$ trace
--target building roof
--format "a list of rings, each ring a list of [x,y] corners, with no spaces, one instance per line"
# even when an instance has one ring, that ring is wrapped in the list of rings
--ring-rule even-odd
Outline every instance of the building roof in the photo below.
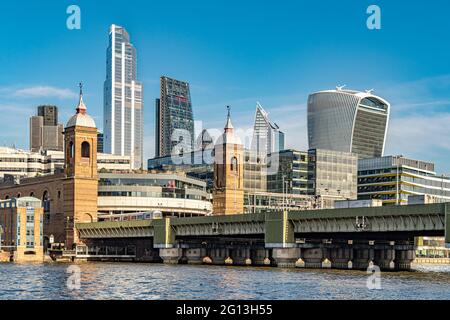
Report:
[[[67,123],[66,128],[77,126],[81,126],[85,127],[96,128],[96,126],[95,122],[92,117],[87,114],[87,109],[83,101],[83,95],[81,89],[80,91],[80,96],[78,105],[76,108],[76,114],[71,117]]]

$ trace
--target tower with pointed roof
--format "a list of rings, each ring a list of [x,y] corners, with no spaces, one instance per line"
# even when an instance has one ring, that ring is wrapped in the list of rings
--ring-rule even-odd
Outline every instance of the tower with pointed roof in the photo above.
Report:
[[[231,120],[230,108],[228,107],[228,112],[227,121],[223,133],[215,147],[214,185],[213,198],[213,206],[214,214],[221,215],[225,215],[240,214],[244,213],[244,188],[243,173],[244,153],[243,146],[239,138],[235,133]]]
[[[82,85],[80,83],[80,95],[75,115],[70,118],[66,126],[64,134],[65,138],[65,172],[67,177],[64,187],[64,211],[66,227],[66,239],[68,246],[78,242],[78,238],[74,228],[76,223],[91,222],[97,220],[97,204],[98,184],[97,161],[97,130],[95,122],[88,114],[83,99]]]

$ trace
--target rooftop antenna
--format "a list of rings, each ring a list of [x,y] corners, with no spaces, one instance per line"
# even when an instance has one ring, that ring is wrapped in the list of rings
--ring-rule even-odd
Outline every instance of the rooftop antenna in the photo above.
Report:
[[[339,86],[340,85],[336,86],[336,90],[340,91],[344,89],[346,86],[347,85],[343,85]]]

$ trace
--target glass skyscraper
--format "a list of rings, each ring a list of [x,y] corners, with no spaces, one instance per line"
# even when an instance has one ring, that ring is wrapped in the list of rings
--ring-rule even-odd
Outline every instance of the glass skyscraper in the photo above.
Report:
[[[310,149],[321,149],[355,153],[360,158],[368,158],[379,157],[383,155],[384,149],[390,109],[390,104],[385,100],[372,94],[371,91],[363,92],[344,90],[338,87],[336,90],[329,90],[311,94],[308,99],[308,140]]]
[[[161,98],[156,100],[155,129],[155,149],[156,157],[161,157],[173,154],[189,153],[194,150],[194,127],[193,112],[189,87],[189,83],[162,76],[161,79]]]
[[[253,135],[252,146],[252,150],[259,154],[266,156],[266,155],[284,150],[284,133],[280,131],[278,126],[270,121],[268,114],[259,103],[257,103],[255,117],[254,131]]]
[[[111,25],[109,35],[109,45],[107,51],[107,65],[106,80],[104,84],[104,151],[107,153],[131,157],[134,168],[141,168],[143,161],[143,90],[142,85],[137,79],[137,63],[136,50],[130,42],[130,37],[126,30],[122,27],[115,25]]]

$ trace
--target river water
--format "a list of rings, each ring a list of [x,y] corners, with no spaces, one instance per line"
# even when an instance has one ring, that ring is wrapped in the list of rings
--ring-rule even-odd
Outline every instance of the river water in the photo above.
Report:
[[[450,266],[420,266],[413,272],[390,273],[382,272],[377,283],[381,289],[368,289],[367,282],[370,275],[363,271],[313,270],[237,267],[174,265],[126,263],[82,263],[77,265],[63,264],[0,264],[0,299],[163,299],[266,299],[270,300],[283,299],[444,299],[450,300]]]

